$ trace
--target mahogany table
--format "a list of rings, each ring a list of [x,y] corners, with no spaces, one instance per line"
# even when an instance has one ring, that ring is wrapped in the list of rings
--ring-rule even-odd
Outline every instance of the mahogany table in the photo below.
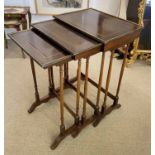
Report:
[[[60,102],[60,118],[61,122],[60,127],[60,133],[51,145],[51,149],[55,149],[64,138],[70,134],[75,137],[88,125],[92,122],[94,127],[97,126],[102,119],[113,110],[121,107],[118,103],[120,87],[123,75],[128,48],[128,44],[140,35],[141,27],[131,22],[115,17],[93,9],[86,9],[84,10],[55,16],[55,19],[39,23],[33,25],[31,30],[10,34],[10,36],[30,57],[33,79],[34,80],[35,94],[36,99],[28,111],[29,113],[33,112],[36,107],[43,103],[47,102],[56,96]],[[120,72],[116,94],[109,92],[109,87],[113,60],[114,50],[123,45],[126,51]],[[49,85],[49,94],[41,99],[38,90],[37,82],[34,64],[34,61],[44,69],[48,69]],[[102,57],[98,84],[88,76],[89,70],[89,58],[95,54],[102,52]],[[72,88],[76,93],[76,111],[73,111],[64,100],[64,88]],[[105,88],[102,87],[102,83],[104,67],[104,62],[106,51],[109,51],[110,49],[111,53]],[[94,103],[87,97],[88,89],[88,82],[95,86],[98,89],[96,99],[96,103]],[[78,59],[77,76],[71,79],[69,77],[69,62]],[[74,124],[70,127],[66,129],[64,119],[64,106],[74,118]],[[53,66],[58,66],[60,71],[60,87],[55,89],[54,79]],[[88,118],[87,113],[87,102],[94,110],[92,116]],[[81,72],[81,65],[82,59],[86,59],[86,64],[85,74]],[[79,101],[81,96],[83,99],[83,108],[82,115],[79,114]],[[113,100],[113,104],[109,107],[106,106],[107,97],[109,97]],[[103,104],[99,105],[101,91],[105,94]],[[80,81],[84,79],[84,94],[80,90]],[[77,85],[76,87],[72,84],[77,80]]]

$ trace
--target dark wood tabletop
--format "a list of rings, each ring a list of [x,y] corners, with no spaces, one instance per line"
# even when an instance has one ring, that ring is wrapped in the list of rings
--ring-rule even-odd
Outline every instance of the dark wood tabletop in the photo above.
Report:
[[[68,52],[77,58],[78,56],[78,59],[80,55],[83,56],[86,54],[88,55],[88,52],[90,52],[90,54],[93,54],[89,51],[95,52],[93,53],[98,53],[101,47],[101,43],[98,42],[73,29],[55,20],[51,20],[47,21],[32,25],[32,27],[38,31],[38,33],[41,33],[53,41],[67,52]]]
[[[51,67],[49,66],[54,65],[69,61],[72,59],[76,59],[87,58],[92,55],[98,53],[102,48],[102,51],[112,50],[117,48],[125,44],[129,43],[139,36],[141,29],[138,25],[128,21],[115,17],[93,9],[88,9],[79,11],[56,16],[56,19],[43,22],[32,25],[34,27],[30,30],[11,34],[10,37],[29,55],[41,66],[44,68]]]
[[[23,31],[15,33],[13,33],[9,35],[11,38],[13,40],[31,57],[38,63],[41,67],[46,68],[54,64],[54,65],[61,62],[66,61],[72,60],[71,59],[71,55],[67,54],[61,49],[57,47],[53,44],[49,43],[48,40],[47,40],[41,36],[40,36],[34,32],[30,30],[26,31]]]
[[[116,47],[116,46],[120,46],[135,39],[137,37],[138,37],[142,28],[136,24],[132,22],[118,18],[94,9],[85,9],[85,10],[68,13],[60,15],[54,16],[56,19],[69,25],[82,32],[90,37],[103,43],[105,47],[105,50],[109,50]]]

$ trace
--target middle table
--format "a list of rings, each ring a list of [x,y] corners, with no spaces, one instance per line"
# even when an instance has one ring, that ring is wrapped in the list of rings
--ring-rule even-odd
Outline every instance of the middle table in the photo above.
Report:
[[[16,33],[11,34],[10,37],[30,56],[32,72],[34,81],[36,101],[32,105],[28,111],[30,113],[34,111],[36,107],[43,103],[48,102],[51,98],[56,97],[60,100],[60,111],[61,117],[60,134],[53,143],[51,147],[53,149],[68,135],[72,133],[79,124],[81,119],[85,125],[90,123],[94,119],[86,119],[86,102],[88,102],[91,106],[95,107],[91,101],[87,97],[88,75],[89,61],[89,57],[97,53],[101,50],[101,43],[98,42],[80,33],[75,30],[71,29],[66,25],[64,25],[59,22],[55,20],[51,20],[45,22],[39,23],[32,25],[32,29],[28,31],[24,31]],[[35,61],[44,69],[48,68],[49,86],[49,92],[47,96],[40,98],[36,76],[34,62]],[[66,89],[69,87],[76,91],[77,91],[76,100],[77,98],[76,105],[76,113],[64,102],[63,98],[63,94],[64,85]],[[68,62],[72,60],[78,60],[77,76],[73,79],[69,79],[68,68]],[[85,80],[84,94],[80,92],[81,68],[81,60],[82,58],[86,59],[86,77],[82,79]],[[75,119],[75,124],[69,128],[65,130],[64,119],[64,106]],[[54,79],[53,66],[59,66],[60,70],[60,87],[55,89]],[[83,106],[83,113],[81,117],[79,115],[79,104],[80,96],[84,97]],[[72,84],[73,83],[77,80],[77,88]],[[64,65],[64,71],[62,70]]]

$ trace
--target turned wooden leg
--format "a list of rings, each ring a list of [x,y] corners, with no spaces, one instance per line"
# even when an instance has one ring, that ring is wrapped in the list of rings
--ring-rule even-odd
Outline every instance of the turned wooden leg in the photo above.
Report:
[[[52,144],[51,147],[51,149],[55,149],[64,138],[71,133],[74,128],[72,127],[67,130],[65,130],[64,119],[64,84],[63,69],[63,65],[59,66],[60,68],[60,92],[59,96],[60,106],[60,122],[61,120],[60,129],[60,133],[56,138]]]
[[[113,105],[116,106],[114,105],[118,104],[119,94],[121,84],[124,71],[126,63],[128,52],[129,45],[128,44],[125,48],[125,52],[123,61],[120,73],[119,78],[119,80],[116,93],[115,99]]]
[[[114,53],[114,51],[112,51],[111,54],[109,66],[107,77],[106,82],[106,86],[104,99],[101,111],[101,113],[104,113],[105,107],[106,109],[106,104],[108,92],[110,81],[111,75],[112,65]]]
[[[49,85],[49,94],[55,89],[54,78],[53,70],[53,66],[49,68],[48,67],[48,71]]]
[[[105,52],[103,52],[102,55],[101,65],[100,72],[99,80],[98,87],[97,97],[96,104],[95,115],[98,115],[99,113],[99,103],[101,90],[103,75],[104,66]]]
[[[64,66],[64,80],[67,81],[69,80],[69,66],[68,61]]]
[[[54,79],[53,66],[51,68],[51,76],[52,88],[55,89]]]
[[[108,108],[106,111],[106,104],[108,93],[109,86],[110,82],[111,75],[112,65],[114,53],[114,51],[111,51],[111,54],[110,59],[108,72],[106,82],[106,86],[104,99],[101,110],[101,115],[97,117],[94,123],[93,124],[94,127],[98,125],[102,118],[103,119],[107,114],[107,112]],[[115,109],[110,107],[110,109],[108,113],[112,111],[113,109]]]
[[[77,76],[77,87],[76,100],[76,113],[75,124],[78,125],[79,123],[79,108],[80,94],[80,87],[81,73],[81,58],[78,62]]]
[[[21,48],[22,57],[25,58],[25,55],[23,49]],[[21,31],[20,26],[19,24],[16,28],[17,31]]]
[[[86,65],[85,78],[84,89],[84,93],[83,106],[83,111],[81,121],[83,124],[86,118],[86,109],[87,97],[88,83],[88,76],[89,62],[89,58],[87,58],[86,61]]]
[[[40,99],[38,89],[37,83],[36,76],[35,68],[33,59],[31,58],[30,57],[30,61],[32,73],[34,82],[35,94],[35,96],[36,100],[34,104],[32,104],[32,105],[28,111],[29,113],[33,112],[36,107],[40,102]]]
[[[98,125],[101,120],[107,115],[111,113],[112,111],[121,107],[120,103],[119,105],[118,102],[118,96],[120,88],[121,83],[124,70],[125,66],[125,63],[127,55],[128,49],[126,49],[126,51],[123,62],[121,69],[120,74],[118,85],[116,93],[116,96],[114,97],[114,101],[113,105],[106,109],[106,100],[107,98],[109,85],[111,76],[112,64],[113,57],[114,51],[112,51],[110,60],[108,73],[107,78],[106,85],[105,94],[104,101],[102,106],[101,113],[102,115],[96,118],[95,122],[93,124],[94,127]]]
[[[60,69],[60,115],[61,121],[60,130],[60,134],[63,135],[65,130],[64,119],[64,89],[63,91],[64,87],[64,82],[63,71],[63,67],[61,64]]]
[[[51,68],[48,68],[48,73],[49,85],[49,94],[51,94],[52,90],[51,75]]]

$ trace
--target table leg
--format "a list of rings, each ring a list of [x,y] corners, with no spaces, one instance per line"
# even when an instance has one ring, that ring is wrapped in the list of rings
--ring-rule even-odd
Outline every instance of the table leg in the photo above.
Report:
[[[25,58],[25,55],[23,49],[21,47],[22,57]],[[17,32],[18,31],[21,31],[20,25],[16,27]]]
[[[38,88],[37,83],[35,69],[34,62],[32,58],[30,58],[30,60],[32,72],[34,83],[35,92],[35,96],[36,100],[35,101],[31,106],[28,111],[30,113],[32,113],[35,109],[36,107],[43,103],[44,103],[48,102],[51,98],[55,98],[57,96],[55,94],[51,93],[52,94],[49,93],[48,95],[41,98],[39,96]]]
[[[101,120],[106,114],[107,113],[106,110],[106,104],[108,93],[109,86],[110,82],[111,75],[112,65],[113,61],[114,51],[111,51],[111,54],[110,59],[108,72],[106,82],[106,86],[104,99],[101,110],[101,115],[100,115],[97,117],[96,118],[95,122],[93,124],[94,127],[98,125],[98,124]],[[112,107],[110,110],[111,113],[112,109]]]
[[[86,60],[86,65],[85,78],[84,89],[84,93],[83,106],[83,111],[81,121],[81,123],[85,123],[84,122],[86,118],[86,109],[87,97],[88,83],[88,76],[89,62],[89,56]]]
[[[84,93],[83,95],[80,91],[80,87],[81,71],[81,64],[79,59],[78,68],[78,75],[77,80],[78,78],[77,85],[77,90],[75,87],[75,89],[77,92],[77,102],[79,107],[79,100],[80,94],[83,98],[83,108],[81,120],[82,121],[78,122],[79,123],[74,125],[76,125],[76,129],[75,130],[72,134],[72,138],[73,136],[74,138],[78,136],[78,135],[82,130],[83,129],[88,125],[94,121],[94,115],[91,117],[87,119],[86,118],[86,105],[88,101],[92,102],[90,100],[89,101],[87,97],[88,85],[88,78],[89,62],[89,58],[87,58],[86,61],[85,77],[84,89]],[[74,89],[74,85],[72,88]],[[78,110],[77,108],[76,110]]]
[[[78,60],[78,64],[77,75],[77,87],[76,100],[76,113],[75,124],[78,125],[79,123],[79,108],[80,94],[80,87],[81,73],[81,60],[82,59]]]
[[[68,81],[69,79],[69,66],[68,61],[64,66],[64,77],[65,81]]]
[[[37,107],[40,102],[40,99],[38,89],[37,83],[36,76],[35,68],[33,59],[31,58],[30,57],[31,68],[34,82],[35,94],[36,101],[35,101],[33,105],[32,103],[32,105],[28,111],[29,113],[33,112],[36,107],[36,105]]]
[[[49,94],[51,94],[55,88],[54,81],[53,69],[53,65],[52,67],[48,68],[48,72],[49,84]]]
[[[60,133],[52,144],[51,147],[51,149],[55,149],[59,144],[72,130],[72,128],[71,128],[67,131],[66,129],[65,131],[64,118],[64,84],[63,69],[63,65],[59,66],[60,68],[60,94],[59,98],[60,102],[60,118],[61,122],[60,127]]]
[[[110,81],[111,77],[112,65],[113,61],[114,51],[112,51],[111,54],[109,66],[107,77],[106,82],[106,86],[104,99],[103,104],[101,109],[101,113],[104,113],[104,111],[106,108],[106,104],[108,92]]]
[[[52,88],[55,89],[54,79],[53,66],[51,68],[51,76]]]
[[[119,94],[121,84],[124,71],[126,63],[128,52],[129,45],[128,44],[125,48],[125,52],[122,65],[119,77],[119,80],[116,93],[115,99],[113,105],[116,106],[114,105],[118,104]]]
[[[101,65],[100,72],[99,80],[98,87],[97,97],[96,104],[95,113],[94,111],[95,115],[99,115],[99,103],[101,90],[103,75],[104,66],[105,52],[103,52],[102,55]]]
[[[60,69],[60,114],[61,122],[60,129],[60,133],[62,136],[65,130],[64,121],[64,82],[63,71],[63,67],[61,64]]]
[[[49,94],[51,94],[52,90],[51,75],[51,68],[48,68],[48,73],[49,85]]]

